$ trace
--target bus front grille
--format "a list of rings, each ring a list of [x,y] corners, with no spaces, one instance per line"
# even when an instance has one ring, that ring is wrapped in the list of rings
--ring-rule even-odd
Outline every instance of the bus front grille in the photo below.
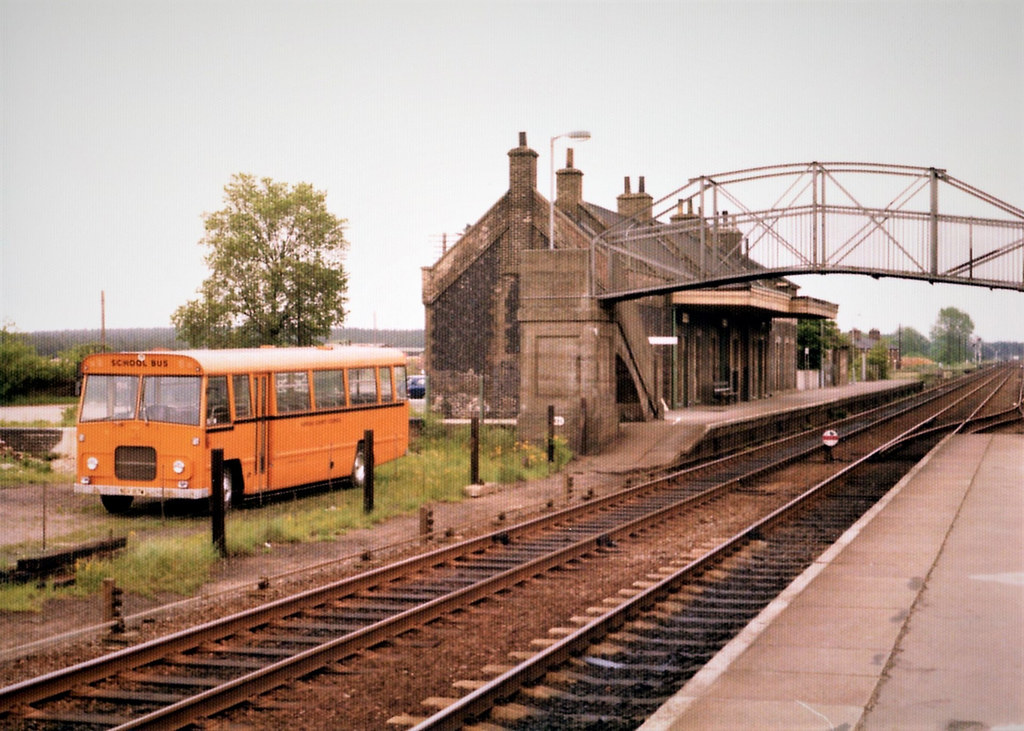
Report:
[[[120,446],[115,449],[115,474],[118,479],[148,481],[154,480],[156,476],[156,450],[151,447],[129,446]]]

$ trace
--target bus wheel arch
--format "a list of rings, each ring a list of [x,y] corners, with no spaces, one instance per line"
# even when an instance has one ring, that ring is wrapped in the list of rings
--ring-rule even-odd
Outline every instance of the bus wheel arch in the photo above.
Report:
[[[244,479],[242,475],[240,460],[234,459],[232,460],[225,460],[223,467],[223,491],[225,508],[237,507],[241,505],[244,499]]]

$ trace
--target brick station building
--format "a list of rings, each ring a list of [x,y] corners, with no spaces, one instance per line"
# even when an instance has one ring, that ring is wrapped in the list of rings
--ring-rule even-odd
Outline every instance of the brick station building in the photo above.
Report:
[[[479,414],[481,397],[488,418],[518,418],[521,436],[531,439],[544,433],[546,405],[555,405],[569,420],[566,435],[575,450],[589,451],[611,439],[619,421],[659,418],[665,409],[757,398],[796,388],[796,318],[834,318],[837,305],[796,295],[798,287],[781,278],[708,289],[681,291],[603,306],[589,295],[589,246],[596,235],[628,219],[657,227],[643,177],[634,193],[627,177],[615,211],[583,200],[583,172],[573,166],[573,151],[568,149],[566,167],[557,172],[554,247],[549,243],[549,202],[537,189],[537,153],[528,146],[524,132],[509,153],[509,189],[434,265],[423,268],[423,298],[426,314],[425,362],[432,406],[453,417]],[[651,345],[651,336],[675,338],[672,345]],[[695,216],[681,204],[671,220]],[[739,238],[740,233],[720,220],[719,230]],[[691,235],[678,244],[681,250],[699,244]]]

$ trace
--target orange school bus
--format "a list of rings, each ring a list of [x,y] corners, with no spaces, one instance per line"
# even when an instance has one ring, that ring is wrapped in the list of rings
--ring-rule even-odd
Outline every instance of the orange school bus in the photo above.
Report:
[[[98,494],[109,512],[126,512],[135,497],[167,499],[207,499],[211,493],[211,449],[224,449],[224,500],[230,504],[275,490],[348,478],[361,488],[367,459],[364,431],[373,429],[374,462],[380,464],[407,453],[409,413],[404,354],[394,349],[363,346],[325,346],[304,348],[268,348],[101,354],[86,357],[82,366],[84,381],[77,422],[78,450],[75,493]]]

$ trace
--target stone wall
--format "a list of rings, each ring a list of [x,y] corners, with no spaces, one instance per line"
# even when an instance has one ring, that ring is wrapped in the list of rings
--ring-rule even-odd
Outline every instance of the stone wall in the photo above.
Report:
[[[560,423],[555,433],[565,438],[575,453],[597,452],[617,435],[619,417],[616,406],[614,357],[622,339],[612,314],[587,295],[588,253],[580,250],[545,250],[521,252],[520,259],[521,304],[519,314],[521,344],[521,376],[518,424],[520,438],[536,441],[546,438],[548,408],[552,406]]]
[[[64,436],[64,429],[60,428],[6,427],[0,427],[0,441],[13,450],[36,455],[46,455],[56,451],[57,447],[61,444]]]

